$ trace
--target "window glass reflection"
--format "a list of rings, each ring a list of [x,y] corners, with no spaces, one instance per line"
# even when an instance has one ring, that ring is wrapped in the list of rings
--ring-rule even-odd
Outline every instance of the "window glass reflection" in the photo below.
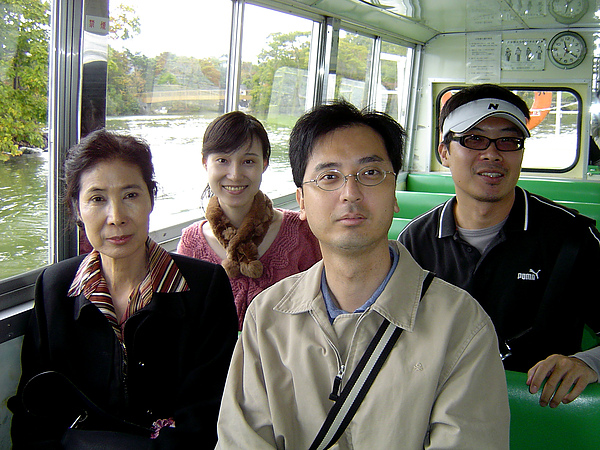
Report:
[[[247,4],[245,8],[242,53],[242,66],[239,109],[253,115],[261,121],[267,130],[272,147],[270,166],[263,178],[261,189],[272,199],[295,192],[287,153],[289,134],[297,119],[311,106],[306,104],[308,71],[311,35],[313,24],[310,20],[253,5]]]
[[[343,98],[361,109],[368,106],[368,81],[369,83],[368,75],[371,69],[373,45],[373,38],[354,33],[344,30],[340,30],[339,37],[339,44],[335,82],[334,93],[334,98],[339,99]]]
[[[379,111],[383,111],[393,117],[401,124],[406,127],[406,123],[408,111],[408,101],[412,56],[412,49],[398,44],[383,41],[380,56],[380,62],[379,79],[377,83],[377,87],[375,103],[375,108]]]

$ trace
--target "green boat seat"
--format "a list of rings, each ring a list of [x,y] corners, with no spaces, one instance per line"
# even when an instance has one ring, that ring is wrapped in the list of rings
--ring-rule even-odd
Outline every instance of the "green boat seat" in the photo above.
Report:
[[[581,395],[571,403],[566,405],[562,404],[553,409],[539,406],[540,393],[534,394],[529,394],[529,387],[525,384],[528,374],[518,372],[506,371],[506,375],[511,416],[510,441],[510,450],[529,450],[600,449],[600,433],[598,429],[600,422],[600,384],[596,383],[588,385]]]

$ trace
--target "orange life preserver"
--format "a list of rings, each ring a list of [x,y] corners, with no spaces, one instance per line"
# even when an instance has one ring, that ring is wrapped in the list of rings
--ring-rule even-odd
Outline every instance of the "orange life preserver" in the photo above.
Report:
[[[548,91],[534,91],[534,101],[530,109],[530,118],[527,124],[527,128],[531,130],[541,123],[550,111],[552,103],[552,92]],[[451,91],[447,91],[442,95],[441,101],[440,110],[449,98],[453,95]]]
[[[530,109],[530,118],[527,124],[527,128],[531,130],[541,123],[547,115],[551,108],[552,100],[552,92],[548,91],[535,91],[534,96],[534,101]]]
[[[448,91],[444,93],[441,99],[440,108],[440,112],[446,102],[453,94],[451,91]]]

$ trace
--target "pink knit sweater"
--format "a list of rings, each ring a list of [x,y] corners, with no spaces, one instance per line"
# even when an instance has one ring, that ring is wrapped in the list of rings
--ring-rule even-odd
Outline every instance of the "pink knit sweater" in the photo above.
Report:
[[[264,254],[259,259],[264,266],[263,274],[260,278],[254,279],[241,275],[230,280],[238,313],[239,329],[241,330],[246,310],[249,304],[258,293],[280,280],[288,276],[305,270],[321,259],[320,247],[317,240],[310,230],[307,222],[300,219],[297,212],[286,210],[280,210],[283,214],[282,224],[274,241]],[[221,258],[210,248],[202,231],[202,227],[206,220],[195,223],[184,229],[177,249],[177,253],[218,264],[222,262]]]

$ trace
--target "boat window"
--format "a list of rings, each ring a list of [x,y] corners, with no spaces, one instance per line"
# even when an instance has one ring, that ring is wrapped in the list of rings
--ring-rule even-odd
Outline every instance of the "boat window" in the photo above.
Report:
[[[152,149],[159,191],[150,226],[151,232],[199,218],[203,215],[201,196],[208,181],[201,163],[202,137],[207,126],[213,119],[227,110],[227,85],[232,15],[232,2],[213,2],[210,13],[206,15],[203,3],[194,4],[183,0],[171,0],[168,9],[156,8],[156,4],[139,0],[128,0],[126,8],[120,3],[111,4],[111,17],[122,20],[120,36],[113,36],[109,44],[106,125],[108,129],[132,134],[146,139]],[[250,4],[244,6],[240,75],[229,88],[238,90],[238,103],[234,108],[256,116],[266,127],[273,147],[270,166],[263,179],[263,191],[273,198],[294,191],[287,153],[287,142],[291,128],[299,116],[313,104],[305,105],[311,36],[313,21]]]
[[[6,279],[46,265],[49,260],[48,227],[48,170],[49,164],[47,140],[48,45],[50,34],[49,20],[51,7],[47,2],[35,1],[27,2],[12,2],[0,4],[0,9],[3,19],[0,24],[0,233],[0,279]]]
[[[527,125],[532,136],[526,140],[522,166],[522,172],[565,172],[571,169],[577,164],[580,153],[579,145],[582,119],[582,100],[576,92],[566,89],[545,88],[541,87],[534,89],[512,89],[515,93],[525,100],[530,109],[530,119]],[[454,93],[456,89],[442,92],[437,102],[439,106],[438,114],[446,99]]]
[[[201,161],[202,138],[207,125],[225,110],[225,91],[232,11],[232,2],[212,2],[208,15],[205,2],[191,2],[184,0],[170,0],[168,8],[158,8],[156,2],[141,0],[129,0],[124,3],[110,2],[110,14],[112,21],[108,52],[108,76],[106,110],[106,128],[112,131],[131,134],[146,140],[151,148],[159,190],[150,225],[151,231],[199,218],[202,214],[200,198],[206,184],[205,174]]]
[[[253,115],[261,121],[267,130],[272,148],[270,164],[263,177],[261,188],[272,200],[295,191],[288,156],[288,141],[291,130],[298,118],[308,109],[312,107],[312,94],[308,92],[309,63],[311,48],[313,24],[312,20],[246,3],[244,15],[241,78],[239,93],[239,109]]]
[[[374,106],[376,110],[385,112],[394,118],[406,128],[409,102],[408,99],[410,84],[410,78],[412,67],[412,56],[413,52],[412,48],[385,41],[382,42],[379,60],[380,64],[376,86],[376,93]]]
[[[339,44],[337,58],[335,69],[335,82],[334,86],[328,86],[328,99],[344,99],[361,109],[369,106],[369,88],[374,52],[374,38],[363,35],[342,29],[339,30]],[[333,95],[330,94],[333,87]]]

